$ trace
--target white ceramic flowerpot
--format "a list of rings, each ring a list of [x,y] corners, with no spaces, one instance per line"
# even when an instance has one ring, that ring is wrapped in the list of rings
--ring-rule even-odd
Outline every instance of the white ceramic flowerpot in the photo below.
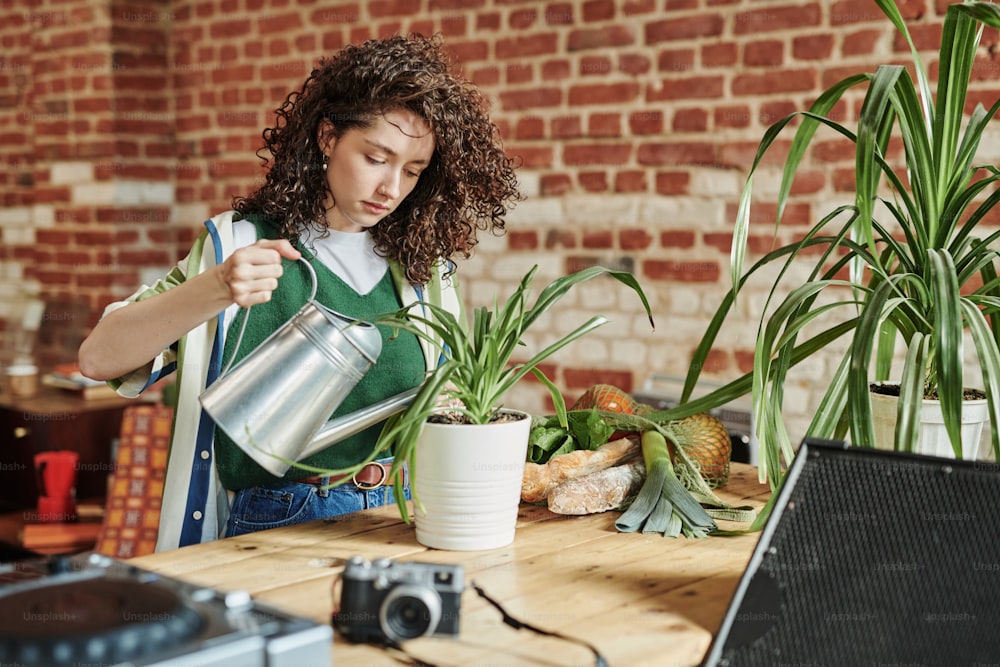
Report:
[[[479,425],[426,423],[416,446],[412,487],[417,503],[415,516],[417,542],[432,548],[454,550],[483,550],[503,547],[513,542],[517,518],[531,419],[526,413],[518,412],[520,420]]]
[[[946,430],[939,400],[924,399],[921,411],[920,426],[913,453],[940,457],[954,458],[955,454]],[[990,448],[988,443],[983,443],[982,437],[983,425],[989,422],[988,403],[986,399],[963,401],[961,433],[962,447],[962,458],[968,460],[984,460],[990,456]],[[893,450],[898,397],[871,392],[875,446],[881,449]]]

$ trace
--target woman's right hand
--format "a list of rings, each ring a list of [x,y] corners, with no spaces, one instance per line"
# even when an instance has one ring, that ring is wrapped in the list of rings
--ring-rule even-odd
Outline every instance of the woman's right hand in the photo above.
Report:
[[[219,266],[218,275],[223,287],[232,301],[241,307],[246,307],[270,301],[272,292],[276,289],[283,270],[281,262],[282,258],[297,260],[302,256],[287,240],[262,239],[251,245],[237,250],[224,262]]]
[[[82,344],[78,355],[81,371],[85,376],[98,380],[117,378],[146,364],[179,338],[235,303],[243,307],[268,302],[282,274],[281,257],[296,260],[302,255],[286,240],[265,240],[236,251],[223,263],[152,297],[136,301],[109,313],[100,321]]]

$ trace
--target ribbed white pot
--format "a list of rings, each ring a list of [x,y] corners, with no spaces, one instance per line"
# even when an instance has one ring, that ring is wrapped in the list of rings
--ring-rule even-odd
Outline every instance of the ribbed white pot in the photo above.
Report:
[[[914,453],[955,459],[955,454],[946,430],[939,400],[924,399],[921,411],[920,426],[915,446]],[[962,459],[971,460],[984,460],[991,455],[989,444],[983,444],[981,437],[984,424],[989,422],[988,403],[986,399],[963,401],[961,433],[962,447]],[[894,450],[894,440],[898,397],[871,392],[875,444],[878,449]]]
[[[411,490],[417,500],[415,513],[416,541],[431,548],[468,551],[493,549],[509,545],[514,539],[531,419],[527,413],[516,412],[522,419],[482,425],[469,425],[426,423],[416,446]]]

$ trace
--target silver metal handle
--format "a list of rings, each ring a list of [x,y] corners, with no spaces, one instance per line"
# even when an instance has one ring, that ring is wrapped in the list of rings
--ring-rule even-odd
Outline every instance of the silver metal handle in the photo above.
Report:
[[[298,460],[300,461],[321,451],[328,447],[404,410],[412,403],[420,388],[419,386],[351,413],[329,420],[314,437],[301,453]]]

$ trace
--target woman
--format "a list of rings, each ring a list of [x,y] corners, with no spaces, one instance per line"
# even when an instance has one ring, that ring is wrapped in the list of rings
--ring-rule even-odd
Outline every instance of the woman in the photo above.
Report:
[[[453,74],[437,38],[395,37],[348,47],[320,65],[277,111],[276,125],[263,131],[264,147],[258,154],[270,166],[264,184],[249,196],[234,199],[233,210],[212,218],[187,257],[156,285],[143,287],[125,301],[111,304],[78,353],[82,372],[92,378],[106,380],[122,395],[133,397],[165,374],[179,369],[178,402],[164,492],[157,550],[354,511],[384,503],[384,468],[370,464],[354,479],[325,490],[329,478],[312,478],[295,466],[280,480],[260,468],[202,413],[197,398],[231,359],[240,359],[295,314],[308,297],[311,280],[297,261],[304,255],[316,271],[319,303],[359,320],[421,301],[439,302],[460,314],[452,257],[470,257],[479,230],[502,234],[506,210],[520,198],[513,168],[477,89]],[[377,362],[331,417],[344,414],[420,384],[423,372],[438,361],[432,348],[410,333],[392,337],[383,329],[383,348]],[[370,456],[381,426],[376,425],[306,460],[325,469],[345,468]],[[238,331],[248,306],[251,313],[241,342],[225,332]]]

